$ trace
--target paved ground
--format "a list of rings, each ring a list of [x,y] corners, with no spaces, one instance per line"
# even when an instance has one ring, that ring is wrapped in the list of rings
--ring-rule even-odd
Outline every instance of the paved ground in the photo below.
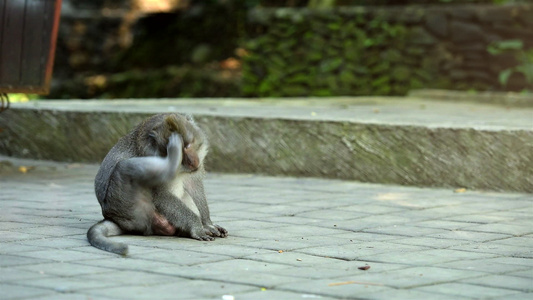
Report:
[[[264,299],[533,299],[533,195],[490,193],[390,186],[331,180],[263,177],[250,175],[210,175],[206,182],[213,220],[229,230],[231,236],[211,242],[202,242],[179,238],[124,236],[115,238],[130,244],[130,256],[122,257],[98,250],[88,245],[85,237],[86,229],[100,219],[100,209],[93,194],[92,181],[98,166],[10,160],[14,165],[8,167],[4,156],[0,159],[0,226],[0,299],[13,299]]]

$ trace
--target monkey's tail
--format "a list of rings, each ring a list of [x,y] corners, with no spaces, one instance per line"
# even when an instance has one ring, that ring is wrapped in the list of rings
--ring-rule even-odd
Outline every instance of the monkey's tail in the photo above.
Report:
[[[121,255],[127,255],[128,251],[128,247],[126,244],[113,241],[108,238],[110,236],[122,235],[123,231],[119,226],[113,222],[108,220],[102,220],[94,225],[88,230],[87,235],[88,240],[91,245],[102,250],[114,253]]]

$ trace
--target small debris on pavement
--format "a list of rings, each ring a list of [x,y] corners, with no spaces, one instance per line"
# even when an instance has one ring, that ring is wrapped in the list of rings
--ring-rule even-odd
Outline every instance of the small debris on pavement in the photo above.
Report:
[[[466,188],[460,188],[453,191],[456,193],[462,193],[466,192]]]
[[[278,253],[283,253],[285,251],[281,250],[278,250]]]
[[[366,270],[370,269],[370,266],[369,265],[365,265],[365,266],[358,267],[358,269],[366,271]]]
[[[327,285],[330,286],[337,286],[353,284],[366,285],[379,286],[383,286],[383,284],[377,283],[368,282],[350,281],[344,281],[346,282],[331,283]]]

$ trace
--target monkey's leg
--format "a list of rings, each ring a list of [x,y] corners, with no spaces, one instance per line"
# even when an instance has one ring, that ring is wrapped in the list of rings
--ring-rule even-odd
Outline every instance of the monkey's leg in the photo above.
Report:
[[[181,150],[182,144],[180,136],[176,134],[171,134],[167,148],[168,154],[166,158],[153,156],[147,157],[136,157],[120,161],[117,165],[110,179],[106,200],[102,206],[103,213],[106,218],[114,221],[124,230],[133,232],[137,232],[148,235],[153,233],[171,235],[174,233],[170,224],[156,214],[156,210],[152,198],[152,188],[156,186],[164,184],[173,178],[182,160],[182,154]]]
[[[209,235],[216,237],[227,237],[228,231],[222,227],[212,223],[205,193],[202,179],[197,177],[193,177],[187,179],[184,184],[187,192],[190,194],[200,213],[201,221],[205,229]]]
[[[194,239],[208,241],[212,241],[214,239],[204,227],[199,216],[194,212],[183,202],[169,191],[161,191],[160,193],[154,196],[154,202],[157,212],[166,218],[176,229],[178,234],[188,236]]]

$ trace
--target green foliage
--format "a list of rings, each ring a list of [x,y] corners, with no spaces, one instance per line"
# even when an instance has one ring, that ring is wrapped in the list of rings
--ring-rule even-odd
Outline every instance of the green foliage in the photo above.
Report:
[[[515,57],[518,63],[516,66],[502,70],[499,74],[499,81],[502,86],[506,87],[511,76],[516,73],[524,76],[529,86],[533,86],[533,48],[531,49],[525,50],[523,41],[519,40],[506,40],[493,43],[486,50],[493,55],[499,55],[508,53],[512,53]]]
[[[133,71],[95,76],[87,78],[83,77],[76,79],[53,90],[47,97],[55,99],[84,98],[102,98],[106,99],[121,98],[144,98],[209,97],[233,97],[240,94],[240,83],[236,74],[229,74],[225,71],[209,67],[200,68],[191,66],[169,67],[148,71]]]
[[[390,23],[381,18],[356,15],[340,15],[325,11],[304,16],[299,22],[293,22],[295,14],[278,14],[264,29],[264,33],[250,40],[245,47],[248,52],[243,64],[243,95],[248,96],[270,97],[285,96],[377,95],[393,95],[404,94],[413,87],[420,87],[430,76],[429,72],[413,65],[424,61],[425,48],[413,49],[407,47],[407,42],[413,35],[404,25]]]
[[[11,93],[13,94],[8,94],[8,95],[10,102],[14,103],[19,102],[26,102],[39,99],[40,97],[39,95],[35,94],[31,94],[15,93]]]

